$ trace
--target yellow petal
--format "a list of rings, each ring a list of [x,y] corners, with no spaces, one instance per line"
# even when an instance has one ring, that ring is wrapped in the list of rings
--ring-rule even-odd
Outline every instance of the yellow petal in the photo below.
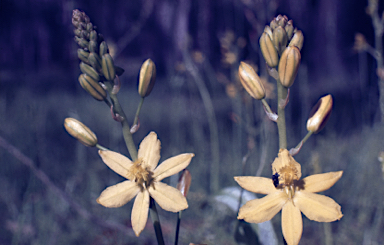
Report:
[[[341,208],[339,204],[338,204],[332,199],[326,196],[304,191],[297,191],[293,199],[294,203],[308,219],[320,222],[330,222],[341,219],[343,215],[341,212]]]
[[[174,212],[178,212],[187,208],[188,208],[188,204],[186,198],[182,195],[180,191],[173,187],[161,182],[156,182],[154,185],[154,189],[152,186],[148,188],[148,190],[152,198],[158,203],[161,208],[167,211]]]
[[[272,193],[260,199],[256,199],[249,201],[239,209],[238,219],[243,219],[247,222],[254,223],[261,223],[269,220],[273,218],[281,209],[288,199],[288,196],[284,192],[279,190]]]
[[[104,190],[96,201],[100,204],[106,207],[113,208],[120,207],[124,205],[128,202],[134,197],[135,197],[140,190],[136,183],[128,180],[109,187]]]
[[[165,178],[175,174],[186,168],[189,164],[194,154],[190,153],[184,153],[186,154],[181,154],[170,158],[161,163],[154,171],[153,173],[153,177],[156,178],[156,181],[160,181]]]
[[[274,185],[272,179],[261,177],[246,176],[242,177],[234,177],[235,181],[243,188],[246,190],[256,193],[265,194],[269,194],[275,191],[276,191],[276,189]]]
[[[320,174],[312,175],[307,177],[303,179],[304,183],[304,190],[308,192],[320,192],[328,189],[334,185],[341,177],[343,173],[343,171],[339,171],[337,172],[332,172]]]
[[[143,160],[144,163],[148,170],[153,171],[159,162],[160,156],[161,143],[160,142],[157,138],[157,134],[154,132],[150,132],[149,135],[144,138],[139,147],[138,154],[138,158]]]
[[[288,201],[284,206],[282,209],[282,229],[284,237],[288,245],[297,245],[300,241],[303,229],[302,216],[299,208],[295,207],[291,201]]]
[[[131,218],[132,227],[137,237],[138,237],[145,227],[148,218],[149,200],[149,194],[145,189],[143,192],[139,192],[139,193],[136,198],[132,209]]]
[[[110,151],[99,150],[99,154],[105,164],[114,171],[118,174],[125,178],[129,179],[128,176],[128,172],[130,168],[133,164],[132,161],[123,155],[116,152]]]

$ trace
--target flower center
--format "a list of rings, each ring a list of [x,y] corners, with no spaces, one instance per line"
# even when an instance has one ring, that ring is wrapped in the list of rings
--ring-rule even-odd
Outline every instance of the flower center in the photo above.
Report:
[[[153,173],[146,168],[144,167],[144,163],[142,159],[137,159],[133,164],[130,169],[129,168],[128,175],[129,179],[136,182],[139,186],[144,188],[148,187],[151,183],[153,179],[152,177]]]
[[[296,184],[299,180],[297,168],[296,167],[292,165],[288,165],[281,168],[278,172],[280,176],[279,179],[280,186],[281,186],[289,197],[291,200],[295,194]]]

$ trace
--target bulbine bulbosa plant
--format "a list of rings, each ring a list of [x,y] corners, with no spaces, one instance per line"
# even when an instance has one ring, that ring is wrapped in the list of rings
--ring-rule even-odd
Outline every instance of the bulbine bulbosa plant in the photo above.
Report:
[[[312,134],[316,134],[323,128],[329,117],[332,109],[333,101],[331,94],[321,98],[314,108],[307,122],[307,134],[296,147],[288,150],[286,133],[285,110],[289,100],[289,89],[293,84],[297,74],[301,59],[301,50],[304,40],[303,33],[293,26],[292,20],[288,20],[286,16],[279,15],[271,21],[270,25],[266,26],[259,40],[260,48],[267,65],[269,75],[275,79],[277,84],[277,114],[273,112],[265,98],[265,90],[260,78],[251,66],[244,62],[239,65],[239,78],[246,91],[255,99],[261,101],[268,117],[277,124],[279,137],[279,151],[271,166],[272,172],[272,178],[248,176],[234,177],[237,183],[245,189],[252,192],[267,195],[262,198],[249,201],[239,209],[238,218],[251,223],[260,223],[271,220],[281,209],[282,213],[281,218],[282,231],[285,241],[290,245],[298,244],[301,238],[303,227],[301,212],[311,220],[322,222],[331,222],[342,218],[341,207],[331,198],[315,193],[329,189],[341,178],[343,171],[324,173],[301,178],[301,165],[292,157],[298,153],[305,142]]]

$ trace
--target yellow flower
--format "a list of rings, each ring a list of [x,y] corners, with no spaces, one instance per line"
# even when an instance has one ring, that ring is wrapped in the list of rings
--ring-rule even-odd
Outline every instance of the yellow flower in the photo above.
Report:
[[[243,219],[248,222],[253,223],[261,223],[270,220],[282,209],[282,229],[284,237],[288,245],[298,244],[301,238],[303,226],[301,212],[311,220],[322,222],[331,222],[342,218],[341,207],[332,199],[323,195],[315,194],[315,192],[320,192],[328,189],[336,183],[342,175],[342,171],[313,175],[300,180],[301,174],[301,168],[300,164],[296,162],[286,149],[281,149],[277,157],[272,164],[273,174],[273,180],[261,177],[235,177],[235,179],[240,186],[249,191],[266,195],[265,197],[249,201],[245,205],[241,207],[238,215],[238,219]]]
[[[103,191],[97,200],[98,203],[106,207],[121,207],[131,200],[136,196],[131,215],[131,223],[136,236],[139,236],[146,225],[150,200],[150,196],[158,203],[160,207],[167,211],[176,212],[188,208],[188,204],[186,198],[178,190],[159,181],[165,178],[175,174],[184,169],[188,166],[194,154],[190,153],[181,154],[170,158],[166,160],[157,167],[160,157],[160,152],[161,144],[155,132],[152,132],[144,138],[140,145],[138,152],[138,159],[133,162],[126,157],[118,153],[111,151],[104,151],[100,150],[99,154],[106,165],[114,171],[128,180],[107,188]]]

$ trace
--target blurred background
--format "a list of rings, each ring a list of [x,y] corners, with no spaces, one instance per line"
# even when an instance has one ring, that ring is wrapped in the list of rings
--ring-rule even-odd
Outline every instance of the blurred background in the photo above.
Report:
[[[142,62],[151,57],[157,68],[157,80],[151,95],[145,100],[140,117],[140,128],[133,138],[137,144],[151,131],[156,131],[162,144],[161,161],[183,152],[192,152],[196,155],[188,168],[193,176],[188,198],[190,208],[183,212],[179,244],[199,243],[212,244],[283,244],[279,214],[270,221],[271,226],[261,233],[258,226],[239,225],[236,219],[239,188],[232,177],[246,175],[272,176],[270,166],[278,152],[277,125],[267,119],[260,102],[253,100],[242,88],[237,75],[240,60],[252,64],[264,80],[270,105],[276,112],[275,81],[269,77],[257,42],[264,28],[277,14],[287,15],[304,34],[302,60],[297,78],[291,89],[287,112],[288,148],[295,147],[306,134],[306,121],[312,107],[321,96],[330,93],[334,99],[334,109],[326,127],[307,141],[295,159],[302,164],[303,176],[324,172],[344,170],[344,175],[331,189],[323,192],[341,205],[344,216],[340,221],[325,224],[310,221],[303,215],[304,227],[301,244],[380,244],[383,239],[383,174],[380,154],[384,149],[382,140],[384,135],[379,106],[379,94],[376,60],[366,52],[356,52],[355,35],[361,32],[369,45],[375,46],[375,36],[371,18],[366,11],[368,2],[364,0],[283,1],[275,0],[116,0],[112,1],[40,0],[0,0],[0,178],[0,244],[157,244],[151,222],[137,239],[131,229],[130,214],[133,201],[118,209],[106,209],[95,201],[103,189],[124,180],[101,162],[96,149],[83,146],[65,132],[63,122],[67,116],[79,119],[96,133],[101,145],[128,156],[119,124],[111,118],[110,108],[95,100],[81,88],[77,80],[80,72],[71,19],[73,10],[78,8],[86,13],[104,36],[117,64],[126,70],[121,77],[122,87],[118,96],[131,123],[140,100],[137,90],[138,73]],[[173,244],[176,214],[159,211],[166,243]],[[177,176],[164,180],[175,187],[178,180]],[[379,0],[378,11],[380,17],[384,7],[384,2]]]

